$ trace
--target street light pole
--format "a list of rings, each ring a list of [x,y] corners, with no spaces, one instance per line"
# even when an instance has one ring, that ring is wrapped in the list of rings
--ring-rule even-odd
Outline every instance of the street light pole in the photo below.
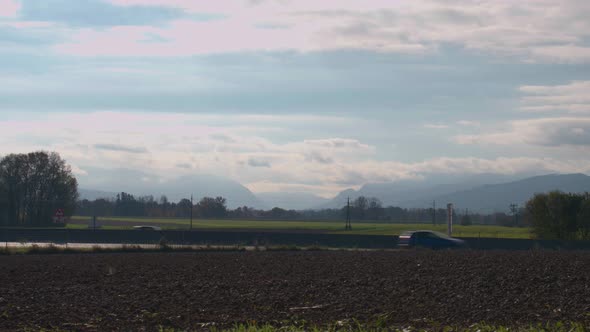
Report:
[[[190,212],[190,230],[192,230],[193,226],[193,196],[191,193],[191,197]]]

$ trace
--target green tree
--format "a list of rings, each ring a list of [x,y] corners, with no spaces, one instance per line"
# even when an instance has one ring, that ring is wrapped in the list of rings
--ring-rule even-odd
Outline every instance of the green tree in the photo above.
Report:
[[[590,193],[585,193],[583,201],[580,206],[580,208],[577,216],[578,232],[580,239],[590,240]]]
[[[196,209],[199,215],[204,218],[224,218],[227,214],[226,199],[222,197],[218,197],[214,198],[210,197],[203,197],[196,206]]]
[[[53,215],[57,209],[63,209],[66,216],[71,216],[74,211],[78,197],[78,186],[77,181],[73,175],[71,169],[57,153],[49,153],[40,151],[26,154],[12,154],[0,159],[0,182],[4,184],[0,197],[5,197],[7,223],[34,226],[51,224]]]
[[[191,200],[184,198],[179,201],[179,202],[176,206],[178,211],[177,212],[177,216],[187,218],[191,215],[190,214],[192,206]]]
[[[588,194],[581,195],[577,194],[565,193],[558,191],[553,191],[548,193],[543,193],[537,194],[526,203],[526,210],[527,222],[532,226],[535,233],[539,238],[556,239],[576,239],[580,237],[580,232],[584,232],[586,211]]]
[[[8,224],[8,199],[7,190],[4,181],[0,177],[0,225],[4,225]]]

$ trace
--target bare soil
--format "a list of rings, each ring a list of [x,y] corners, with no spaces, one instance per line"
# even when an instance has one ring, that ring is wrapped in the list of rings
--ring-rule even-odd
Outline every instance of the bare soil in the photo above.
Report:
[[[463,327],[482,322],[495,325],[518,326],[557,321],[576,321],[590,326],[590,252],[417,251],[361,252],[336,251],[338,252],[231,252],[27,255],[0,256],[0,330],[51,329],[90,331],[119,330],[157,330],[159,326],[200,330],[215,326],[222,328],[252,321],[277,325],[298,324],[319,326],[356,320],[371,325],[428,327],[435,330],[447,325]]]

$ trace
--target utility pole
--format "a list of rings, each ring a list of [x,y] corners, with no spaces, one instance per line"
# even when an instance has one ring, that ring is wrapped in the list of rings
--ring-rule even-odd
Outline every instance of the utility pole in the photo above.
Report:
[[[191,197],[190,212],[190,230],[192,230],[193,226],[193,196],[191,193]]]
[[[452,203],[448,203],[447,206],[447,234],[448,236],[452,236],[453,218],[453,205]]]
[[[436,225],[436,204],[435,200],[433,200],[432,217],[433,226],[434,225]]]
[[[513,203],[509,205],[510,209],[510,210],[514,217],[514,222],[515,226],[518,226],[518,205],[514,203]]]
[[[352,230],[351,222],[350,209],[350,199],[348,196],[347,202],[346,219],[345,230]]]

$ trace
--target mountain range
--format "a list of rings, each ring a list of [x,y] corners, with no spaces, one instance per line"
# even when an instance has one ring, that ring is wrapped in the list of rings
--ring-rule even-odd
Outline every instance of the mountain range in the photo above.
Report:
[[[269,192],[265,193],[256,193],[256,196],[268,207],[280,207],[286,209],[303,210],[312,208],[329,202],[331,200],[316,195],[298,192]]]
[[[488,174],[448,177],[439,176],[424,180],[409,180],[386,183],[367,183],[358,190],[350,189],[344,190],[331,199],[327,199],[308,193],[276,192],[255,194],[237,181],[210,175],[191,175],[169,180],[162,179],[150,174],[124,169],[113,170],[93,169],[92,176],[84,175],[79,179],[84,189],[80,189],[81,199],[111,198],[116,196],[116,192],[124,191],[138,196],[153,195],[157,200],[160,195],[166,195],[170,201],[178,201],[183,198],[190,198],[191,192],[197,202],[203,196],[221,196],[226,197],[229,209],[244,206],[266,209],[276,207],[299,210],[310,209],[339,208],[345,205],[348,198],[353,200],[360,196],[376,197],[386,206],[397,206],[407,208],[430,208],[435,201],[438,207],[444,207],[448,203],[453,203],[457,209],[468,209],[474,212],[486,213],[508,211],[510,204],[522,205],[536,193],[557,190],[568,192],[581,192],[590,191],[590,176],[583,174],[554,174],[524,177]]]
[[[111,170],[96,168],[87,170],[89,175],[77,176],[82,188],[79,190],[81,199],[106,198],[114,198],[118,192],[125,192],[138,196],[153,195],[155,199],[159,199],[161,195],[166,195],[169,201],[177,202],[184,198],[190,199],[192,193],[195,202],[206,196],[221,196],[226,198],[228,207],[233,209],[242,206],[246,206],[258,208],[266,208],[267,206],[247,188],[235,181],[222,177],[210,175],[198,175],[184,176],[173,179],[164,179],[154,175],[127,169],[115,169]]]
[[[321,208],[337,208],[346,205],[347,198],[354,199],[361,196],[378,198],[386,206],[397,206],[405,208],[430,208],[434,203],[441,207],[446,206],[447,203],[453,203],[456,209],[468,209],[474,212],[488,213],[493,212],[508,212],[510,204],[516,204],[522,207],[535,193],[547,192],[554,190],[577,193],[590,191],[590,176],[583,174],[548,174],[550,175],[535,176],[517,180],[502,182],[502,176],[483,175],[479,178],[470,178],[456,183],[429,185],[422,183],[412,183],[413,181],[397,183],[366,184],[358,190],[349,189],[342,192],[329,202],[318,207]]]

